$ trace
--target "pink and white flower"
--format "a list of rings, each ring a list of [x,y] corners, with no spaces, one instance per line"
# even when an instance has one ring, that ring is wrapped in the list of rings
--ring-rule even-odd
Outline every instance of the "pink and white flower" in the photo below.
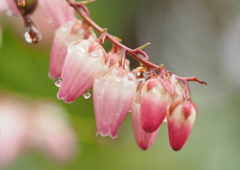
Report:
[[[61,75],[62,80],[57,97],[67,103],[70,103],[80,96],[91,87],[92,87],[94,80],[97,75],[102,73],[108,67],[105,63],[106,59],[106,52],[100,44],[95,41],[84,40],[76,43],[71,43],[68,47],[68,53],[64,63],[63,69]]]
[[[158,129],[164,120],[166,116],[167,111],[167,107],[169,106],[171,99],[172,99],[170,94],[165,88],[162,82],[164,80],[154,79],[148,79],[143,85],[140,92],[140,104],[141,120],[142,128],[147,132],[153,132]]]
[[[195,122],[197,115],[197,109],[196,105],[192,102],[191,101],[187,101],[177,100],[171,104],[169,111],[167,115],[168,128],[170,145],[176,151],[180,150],[183,146],[188,138],[191,131]]]
[[[135,140],[138,145],[142,150],[146,150],[149,149],[154,142],[159,131],[160,127],[156,130],[153,132],[149,133],[143,130],[142,128],[140,116],[140,104],[136,102],[134,102],[132,106],[132,110],[131,112],[132,118],[132,122],[134,134]]]
[[[29,131],[28,143],[32,148],[36,148],[42,150],[47,155],[52,158],[58,161],[67,161],[71,159],[76,154],[77,144],[77,137],[69,125],[66,116],[65,112],[61,108],[56,105],[52,103],[38,102],[34,107],[35,113],[31,118],[31,131]]]
[[[113,138],[117,138],[118,129],[122,122],[126,116],[131,106],[135,96],[136,91],[137,83],[136,79],[133,74],[123,69],[119,68],[112,68],[106,72],[102,75],[97,77],[94,82],[93,87],[93,92],[94,110],[95,114],[98,133],[99,133],[103,136],[110,136]]]
[[[44,9],[50,20],[52,20],[52,22],[57,28],[61,26],[63,24],[68,21],[74,20],[75,19],[74,12],[73,8],[68,5],[68,3],[64,0],[40,0],[39,2],[43,9]]]
[[[83,25],[81,21],[73,20],[75,21],[69,21],[60,26],[55,32],[54,40],[53,40],[50,57],[50,66],[49,77],[52,77],[50,78],[55,79],[61,76],[62,69],[67,53],[67,46],[72,42],[74,42],[79,41],[84,39],[86,35],[86,29]],[[89,39],[93,39],[92,36],[89,36]]]
[[[7,9],[8,5],[7,6],[7,1],[5,0],[0,0],[0,15],[1,13],[1,12]]]
[[[0,166],[6,166],[10,164],[18,158],[24,149],[23,145],[24,145],[26,140],[28,128],[28,119],[27,119],[25,107],[17,102],[14,102],[14,100],[5,98],[5,100],[1,99],[0,104]]]

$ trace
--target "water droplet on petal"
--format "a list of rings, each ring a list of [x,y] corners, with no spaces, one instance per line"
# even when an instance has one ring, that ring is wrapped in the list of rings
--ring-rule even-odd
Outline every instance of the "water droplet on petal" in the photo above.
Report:
[[[53,24],[53,19],[49,17],[48,19],[47,17],[47,21],[49,24]]]
[[[132,112],[132,108],[130,108],[128,112],[131,113]]]
[[[83,95],[83,98],[88,99],[91,97],[91,91],[90,90],[86,91]]]
[[[14,13],[10,10],[7,10],[6,15],[8,16],[12,16],[13,14]]]
[[[143,78],[139,78],[141,79],[137,79],[138,83],[140,83],[140,84],[145,82],[145,79]]]
[[[57,77],[59,78],[56,78],[54,82],[57,87],[61,87],[61,83],[62,81],[61,77]]]
[[[153,74],[150,72],[144,72],[143,74],[143,78],[147,79],[148,78]]]
[[[136,76],[140,77],[142,73],[141,72],[137,72],[136,75]]]

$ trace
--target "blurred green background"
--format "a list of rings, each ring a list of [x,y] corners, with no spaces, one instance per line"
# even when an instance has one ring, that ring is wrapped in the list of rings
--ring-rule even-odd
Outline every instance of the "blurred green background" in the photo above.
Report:
[[[159,64],[164,63],[166,68],[181,76],[196,76],[200,79],[205,81],[210,85],[206,86],[195,83],[190,83],[192,99],[197,104],[199,111],[199,116],[189,139],[183,149],[177,152],[173,151],[169,145],[166,123],[163,125],[155,142],[149,150],[141,151],[135,143],[129,115],[120,128],[118,136],[115,140],[106,137],[96,136],[96,129],[92,103],[92,99],[87,100],[80,98],[70,105],[57,100],[56,95],[58,90],[53,81],[48,78],[48,66],[50,49],[54,28],[47,23],[46,18],[38,14],[42,12],[40,8],[34,15],[43,33],[43,40],[38,44],[27,44],[24,40],[22,18],[13,16],[9,17],[4,14],[0,15],[0,24],[2,28],[2,45],[0,49],[0,87],[2,91],[34,99],[45,98],[56,102],[67,110],[70,121],[79,138],[79,147],[77,156],[71,161],[66,163],[61,163],[50,160],[38,151],[24,153],[10,166],[1,169],[14,170],[49,170],[81,169],[86,170],[98,169],[111,170],[120,170],[124,169],[135,170],[156,169],[167,170],[240,170],[240,76],[240,2],[233,0],[148,0],[99,0],[88,5],[92,19],[104,28],[108,28],[108,32],[121,38],[128,47],[135,48],[149,42],[153,43],[145,49],[154,63]],[[132,68],[138,64],[133,60]],[[107,43],[105,48],[109,49],[111,45]]]

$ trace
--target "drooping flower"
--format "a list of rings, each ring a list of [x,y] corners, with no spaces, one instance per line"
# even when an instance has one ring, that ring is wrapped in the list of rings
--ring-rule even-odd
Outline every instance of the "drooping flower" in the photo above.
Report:
[[[50,78],[55,79],[61,76],[61,73],[62,69],[67,53],[67,46],[72,42],[74,42],[79,41],[84,39],[86,35],[88,30],[84,27],[81,21],[73,20],[75,21],[70,21],[65,23],[58,28],[55,32],[54,40],[53,40],[50,57],[50,66],[49,77],[52,77]],[[88,36],[89,39],[93,39],[93,37],[92,36]]]
[[[49,18],[48,19],[52,21],[52,22],[57,28],[61,26],[63,24],[68,21],[74,20],[75,19],[74,12],[73,8],[69,6],[67,2],[62,0],[40,0],[39,2],[42,7],[45,11]]]
[[[188,138],[190,133],[192,129],[197,116],[197,108],[193,102],[189,101],[177,100],[172,103],[170,107],[169,111],[167,115],[168,128],[170,145],[176,151],[180,150],[183,146]]]
[[[5,0],[0,0],[0,15],[2,11],[7,9],[8,5],[7,6],[7,1]]]
[[[66,115],[63,109],[52,103],[48,103],[44,101],[42,101],[35,104],[33,108],[35,112],[30,119],[31,131],[29,131],[28,143],[32,148],[36,148],[43,151],[47,155],[52,158],[58,161],[67,161],[71,159],[76,154],[77,144],[77,138],[75,134],[68,123]]]
[[[171,97],[170,93],[166,89],[163,84],[163,80],[157,79],[148,79],[143,85],[141,89],[140,96],[140,104],[141,120],[142,128],[147,132],[153,132],[159,128],[163,121],[166,116],[167,111],[167,107],[168,107],[172,98]]]
[[[121,68],[112,68],[94,80],[93,91],[94,110],[95,114],[98,133],[99,133],[103,136],[110,136],[113,138],[117,137],[118,129],[122,122],[126,116],[131,106],[135,96],[137,84],[136,79],[133,74]]]
[[[4,99],[0,99],[0,152],[0,166],[7,166],[17,159],[20,155],[24,149],[24,144],[27,136],[28,126],[28,120],[26,115],[27,109],[26,111],[25,106],[17,102],[10,98],[5,96]]]
[[[156,130],[153,132],[147,133],[149,132],[144,131],[142,128],[140,116],[140,104],[136,102],[134,102],[132,106],[131,114],[132,116],[132,122],[134,134],[135,140],[138,145],[142,150],[146,150],[150,148],[150,147],[154,142],[159,131],[160,127]]]
[[[91,87],[92,87],[94,79],[97,74],[101,74],[107,67],[105,63],[106,59],[106,52],[100,44],[95,41],[85,40],[75,43],[71,43],[68,47],[68,53],[65,60],[61,75],[62,80],[57,97],[67,103],[70,103],[80,96]]]

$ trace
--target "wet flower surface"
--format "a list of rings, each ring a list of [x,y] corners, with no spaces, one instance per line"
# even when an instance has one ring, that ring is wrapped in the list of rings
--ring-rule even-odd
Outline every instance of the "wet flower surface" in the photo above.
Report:
[[[97,75],[105,70],[105,51],[97,42],[88,40],[84,40],[79,42],[70,44],[68,47],[68,54],[64,63],[64,64],[61,76],[62,80],[60,88],[59,86],[58,98],[63,100],[67,103],[70,103],[80,96],[91,87],[92,87],[94,79]]]
[[[24,26],[23,30],[25,41],[32,44],[40,42],[42,37],[41,30],[34,18],[34,12],[39,7],[44,10],[49,24],[54,26],[55,32],[50,54],[49,77],[54,80],[55,85],[58,87],[57,98],[66,103],[72,103],[81,96],[86,99],[93,97],[93,103],[97,134],[106,137],[116,138],[120,127],[129,112],[132,118],[132,126],[135,140],[140,149],[147,150],[152,146],[158,134],[163,122],[167,122],[169,137],[169,143],[173,150],[178,151],[183,147],[189,136],[197,117],[197,107],[192,101],[190,94],[189,81],[194,81],[203,84],[207,84],[194,77],[181,77],[172,72],[165,69],[164,65],[157,65],[151,62],[147,53],[143,50],[149,43],[133,49],[130,48],[121,43],[121,39],[113,35],[108,33],[106,28],[102,28],[91,19],[89,11],[85,4],[93,1],[55,0],[28,1],[22,0],[0,0],[0,12],[2,12],[7,5],[11,13],[17,16],[22,17]],[[25,114],[21,107],[11,108],[0,101],[0,125],[3,131],[3,138],[0,142],[0,164],[7,165],[14,161],[26,148],[37,149],[55,160],[63,162],[69,160],[75,155],[77,146],[77,138],[71,127],[67,123],[65,118],[61,117],[62,110],[57,109],[48,102],[31,102],[32,111],[28,106]],[[129,56],[134,58],[139,62],[139,66],[131,70]],[[103,43],[107,40],[112,44],[112,49],[106,53]],[[8,126],[12,123],[15,126]],[[35,113],[29,115],[31,111]],[[77,13],[80,17],[75,16]]]
[[[96,78],[94,82],[93,89],[94,110],[95,114],[98,132],[103,136],[110,136],[113,138],[117,137],[117,131],[120,125],[126,116],[130,108],[135,96],[137,84],[136,79],[133,74],[127,71],[120,68],[118,69],[113,68],[109,70],[102,75]]]

